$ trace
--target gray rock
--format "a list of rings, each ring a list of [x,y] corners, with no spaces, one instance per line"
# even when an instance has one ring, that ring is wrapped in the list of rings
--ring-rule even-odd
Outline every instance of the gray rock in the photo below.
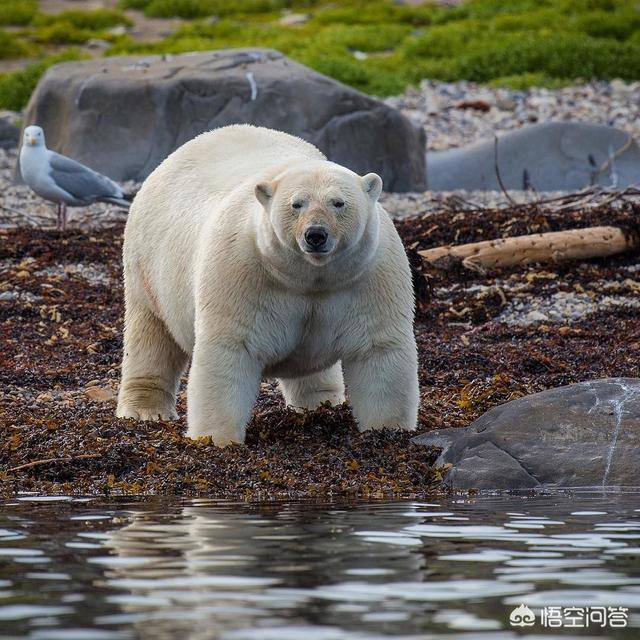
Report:
[[[442,447],[443,451],[436,464],[441,465],[449,463],[453,466],[445,477],[445,483],[454,489],[508,489],[588,487],[640,487],[640,378],[611,378],[564,386],[521,398],[492,409],[468,427],[446,429],[432,432],[413,438],[416,443]]]
[[[60,64],[49,69],[36,88],[26,111],[25,123],[43,126],[50,147],[85,164],[117,181],[142,180],[173,150],[200,133],[218,127],[236,123],[249,123],[281,130],[299,136],[320,148],[328,158],[361,174],[374,171],[382,176],[386,191],[422,191],[425,187],[425,133],[396,110],[370,97],[307,68],[272,50],[250,50],[229,50],[158,57],[116,57]]]
[[[10,118],[0,117],[0,148],[8,149],[17,147],[20,139],[20,129],[12,122]]]
[[[612,167],[599,171],[612,155],[623,148],[630,137],[628,133],[608,126],[566,122],[551,122],[527,127],[500,135],[498,145],[499,173],[506,188],[516,190],[534,188],[538,191],[568,191],[580,189],[591,184],[624,187],[640,181],[640,148],[635,141],[611,163]],[[495,168],[494,140],[489,140],[463,148],[427,153],[428,188],[433,191],[472,190],[500,190]]]

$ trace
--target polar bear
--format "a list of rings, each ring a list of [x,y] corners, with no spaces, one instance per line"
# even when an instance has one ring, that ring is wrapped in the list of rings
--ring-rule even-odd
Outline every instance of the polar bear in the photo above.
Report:
[[[150,420],[176,418],[175,401],[180,377],[191,355],[187,392],[187,437],[211,436],[215,444],[242,443],[262,377],[277,378],[288,406],[311,409],[327,401],[335,404],[345,401],[345,382],[353,412],[361,430],[383,428],[415,429],[419,401],[416,345],[413,331],[414,297],[407,255],[390,218],[378,202],[383,182],[374,172],[362,177],[326,159],[316,147],[289,134],[248,125],[234,125],[204,133],[177,149],[148,177],[133,202],[124,236],[125,328],[121,383],[116,416]]]

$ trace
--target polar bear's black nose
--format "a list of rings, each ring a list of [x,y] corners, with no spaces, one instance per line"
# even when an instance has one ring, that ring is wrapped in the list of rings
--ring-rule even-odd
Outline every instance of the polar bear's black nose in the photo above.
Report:
[[[305,240],[308,245],[314,249],[320,249],[326,244],[328,237],[328,233],[323,227],[319,226],[310,226],[305,232]]]

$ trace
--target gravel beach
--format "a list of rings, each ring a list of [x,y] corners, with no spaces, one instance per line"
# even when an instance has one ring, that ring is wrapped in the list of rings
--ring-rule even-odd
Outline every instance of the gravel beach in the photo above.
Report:
[[[581,85],[556,89],[534,88],[523,90],[490,87],[469,82],[448,83],[423,81],[419,87],[409,89],[404,95],[385,99],[386,103],[398,109],[423,127],[427,135],[427,148],[434,151],[460,147],[531,124],[552,121],[569,121],[608,125],[624,130],[636,137],[640,136],[640,82],[628,83],[614,80],[592,82]]]
[[[609,125],[626,131],[636,138],[640,138],[640,82],[628,83],[614,80],[593,82],[554,90],[538,88],[520,91],[503,88],[493,88],[468,82],[448,83],[425,81],[400,96],[385,99],[386,103],[398,109],[423,127],[427,135],[427,150],[434,151],[460,147],[531,124],[552,121],[570,121]],[[19,224],[34,226],[50,226],[56,222],[53,205],[44,202],[23,185],[13,184],[18,149],[0,150],[0,188],[3,194],[0,200],[0,226],[9,227]],[[382,202],[393,217],[405,217],[438,211],[445,207],[458,209],[508,206],[512,205],[502,192],[477,192],[427,193],[396,194],[386,193]],[[126,213],[112,205],[97,204],[90,207],[69,210],[70,224],[84,228],[100,228],[119,223],[126,219]],[[518,203],[534,202],[541,198],[556,197],[563,194],[509,191],[512,200]],[[16,120],[21,115],[4,112],[0,116]],[[123,185],[129,190],[135,190],[136,184]]]

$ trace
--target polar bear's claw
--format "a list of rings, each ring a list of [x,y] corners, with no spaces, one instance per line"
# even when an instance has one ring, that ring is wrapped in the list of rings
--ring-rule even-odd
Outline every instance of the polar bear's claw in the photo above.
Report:
[[[153,408],[136,408],[130,407],[128,408],[118,409],[116,416],[119,418],[128,418],[146,421],[168,421],[177,419],[177,413],[173,410]]]

